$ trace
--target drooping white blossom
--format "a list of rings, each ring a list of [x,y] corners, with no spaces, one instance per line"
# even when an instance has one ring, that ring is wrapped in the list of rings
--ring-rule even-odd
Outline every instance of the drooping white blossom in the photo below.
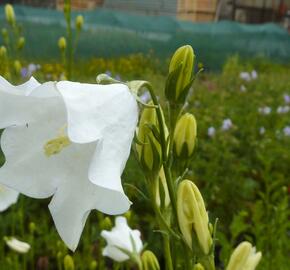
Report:
[[[122,251],[122,249],[129,253],[135,253],[140,254],[142,250],[143,246],[141,238],[141,234],[139,230],[133,230],[128,226],[127,221],[125,217],[120,216],[116,218],[115,223],[115,227],[110,231],[103,230],[100,235],[107,241],[107,245],[103,251],[103,255],[109,257],[114,260],[118,262],[126,261],[130,258],[126,253]]]
[[[0,184],[0,212],[4,211],[9,208],[12,204],[16,203],[18,198],[19,192],[16,191],[12,189]]]
[[[22,254],[26,253],[30,250],[31,246],[28,243],[21,241],[14,237],[4,237],[4,239],[8,247],[13,250],[19,253],[23,253]]]
[[[6,158],[6,162],[0,170],[0,183],[5,185],[33,198],[46,198],[52,196],[49,208],[58,232],[66,244],[71,250],[75,250],[87,218],[93,208],[108,214],[120,214],[127,211],[131,203],[123,191],[120,177],[130,152],[130,148],[137,122],[137,104],[126,85],[121,84],[103,85],[78,83],[65,81],[40,84],[33,78],[23,85],[13,86],[0,76],[0,129],[5,128],[1,138],[1,146]]]

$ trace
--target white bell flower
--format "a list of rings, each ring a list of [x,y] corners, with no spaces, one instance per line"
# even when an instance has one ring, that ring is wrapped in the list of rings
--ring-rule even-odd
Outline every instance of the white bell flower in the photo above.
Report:
[[[121,183],[121,175],[130,152],[130,148],[137,122],[138,112],[137,104],[128,87],[122,84],[103,85],[93,84],[84,84],[66,81],[45,83],[41,85],[33,78],[21,86],[14,86],[0,77],[0,129],[5,128],[1,138],[1,146],[6,158],[6,162],[0,170],[0,182],[30,197],[37,198],[45,198],[53,196],[49,206],[56,227],[62,239],[71,250],[75,250],[77,246],[88,215],[93,208],[108,214],[120,214],[126,212],[129,208],[131,203],[124,193]]]
[[[27,243],[19,240],[14,237],[4,237],[4,239],[8,247],[13,250],[19,253],[26,253],[30,250],[31,246]]]
[[[140,254],[142,250],[143,246],[140,236],[141,236],[140,230],[133,230],[128,226],[127,221],[125,217],[120,216],[116,218],[115,223],[115,227],[110,231],[103,230],[100,235],[107,241],[107,245],[103,251],[103,256],[106,256],[118,262],[122,262],[128,260],[129,256],[121,250],[124,250],[129,253],[135,253]]]
[[[16,203],[18,198],[19,192],[16,191],[12,189],[0,184],[0,212],[4,211],[9,208],[12,204]]]

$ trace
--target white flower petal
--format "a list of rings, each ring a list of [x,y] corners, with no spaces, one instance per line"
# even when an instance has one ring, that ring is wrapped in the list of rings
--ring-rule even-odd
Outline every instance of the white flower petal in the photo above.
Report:
[[[133,109],[136,115],[126,115],[126,117],[135,119],[137,116],[137,107],[136,102],[130,93],[128,87],[122,84],[101,85],[95,84],[82,84],[74,82],[63,81],[56,84],[56,86],[63,97],[67,109],[68,119],[68,135],[73,142],[84,143],[95,141],[101,138],[105,129],[112,126],[120,120],[129,121],[128,119],[123,119],[125,112],[133,113]]]
[[[13,204],[17,202],[18,197],[19,193],[16,191],[0,184],[0,212],[4,211],[8,208]]]
[[[124,261],[130,258],[117,248],[122,248],[130,253],[134,253],[134,246],[136,247],[136,252],[139,253],[142,251],[143,245],[140,237],[141,235],[138,230],[133,230],[128,226],[126,218],[120,216],[115,219],[115,227],[113,227],[111,231],[107,231],[103,230],[100,235],[106,240],[107,244],[102,254],[111,258],[116,261]],[[133,239],[134,244],[132,242]]]
[[[130,258],[127,255],[117,248],[113,246],[106,246],[102,252],[103,256],[106,256],[114,260],[114,261],[121,262],[128,260]]]
[[[56,102],[58,102],[59,106],[63,104],[60,98],[56,98],[57,93],[54,89],[54,83],[47,83],[38,87],[27,90],[30,94],[29,96],[22,95],[18,94],[11,93],[5,88],[1,89],[2,85],[0,85],[0,129],[15,125],[24,125],[28,123],[38,119],[38,116],[48,112],[50,110],[57,105]],[[54,97],[50,99],[42,98],[47,96]],[[22,89],[24,93],[26,90],[25,90],[28,86]],[[12,86],[14,90],[16,87]],[[18,92],[21,90],[17,90]]]
[[[41,85],[40,84],[34,77],[29,78],[31,79],[30,80],[21,85],[15,86],[11,84],[1,76],[0,77],[0,92],[5,92],[9,94],[19,95],[26,96],[30,94],[32,90]]]
[[[124,194],[97,186],[89,181],[87,174],[89,160],[94,150],[95,146],[94,144],[79,145],[73,144],[68,149],[70,158],[74,161],[78,160],[78,166],[75,166],[75,162],[66,165],[66,169],[69,173],[63,178],[61,183],[58,187],[49,206],[51,213],[58,231],[64,241],[71,250],[75,250],[90,210],[96,209],[108,214],[118,214],[128,211],[130,204],[128,198]]]
[[[96,184],[106,188],[123,192],[120,176],[123,170],[129,155],[132,141],[137,122],[138,110],[136,101],[129,91],[128,87],[122,84],[100,85],[83,84],[70,82],[60,82],[56,85],[64,99],[66,105],[68,117],[68,133],[69,137],[73,142],[84,143],[99,140],[96,151],[93,157],[89,171],[89,179]]]
[[[62,100],[48,99],[47,102],[42,102],[42,106],[43,110],[40,110],[33,120],[26,125],[16,126],[12,126],[5,129],[1,137],[1,146],[5,155],[6,161],[0,172],[0,182],[28,196],[36,198],[45,198],[51,196],[54,192],[58,183],[64,174],[63,169],[63,164],[68,157],[67,156],[55,155],[54,159],[49,158],[45,155],[44,146],[46,142],[56,137],[60,129],[65,123],[65,113],[64,108],[60,105]]]
[[[15,251],[19,253],[26,253],[30,250],[31,246],[27,243],[19,240],[14,237],[10,237],[12,238],[7,238],[5,239],[6,243],[9,247],[10,248]]]

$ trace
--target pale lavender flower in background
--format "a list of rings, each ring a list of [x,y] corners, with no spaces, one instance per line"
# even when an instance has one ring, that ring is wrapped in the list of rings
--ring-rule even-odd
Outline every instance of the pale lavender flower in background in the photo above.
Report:
[[[149,92],[147,91],[146,91],[140,96],[140,100],[141,99],[143,103],[148,103],[148,102],[151,98],[151,96]]]
[[[290,104],[290,95],[286,94],[284,94],[283,98],[284,96],[284,101],[286,104]]]
[[[121,77],[118,73],[115,77],[116,80],[121,81]]]
[[[216,129],[213,127],[209,127],[208,129],[208,133],[207,131],[209,137],[214,137],[216,132]]]
[[[283,130],[284,135],[288,137],[290,136],[290,126],[286,126]]]
[[[280,114],[284,114],[289,112],[290,110],[290,106],[279,106],[277,109],[277,113]]]
[[[251,77],[250,73],[246,72],[241,72],[240,74],[240,78],[243,80],[247,81],[247,82],[251,81]]]
[[[251,78],[254,80],[258,78],[258,74],[256,70],[253,70],[251,73]]]
[[[110,77],[112,77],[112,75],[111,71],[108,70],[104,73]]]
[[[227,118],[229,119],[224,119],[222,124],[222,128],[221,126],[222,130],[224,130],[225,131],[231,129],[233,125],[232,121],[230,120],[232,119]]]
[[[21,68],[21,72],[20,70],[21,76],[23,78],[27,78],[28,76],[28,69],[25,67]]]
[[[267,130],[263,127],[260,127],[259,131],[260,135],[264,135],[266,131]]]
[[[21,70],[21,74],[22,78],[27,78],[32,76],[34,72],[35,72],[41,68],[42,67],[38,64],[30,63],[27,67],[23,67]]]
[[[264,107],[260,107],[258,110],[259,113],[265,115],[266,115],[270,114],[272,110],[271,107],[266,106]]]
[[[246,92],[247,88],[243,85],[240,86],[240,91],[242,92]]]

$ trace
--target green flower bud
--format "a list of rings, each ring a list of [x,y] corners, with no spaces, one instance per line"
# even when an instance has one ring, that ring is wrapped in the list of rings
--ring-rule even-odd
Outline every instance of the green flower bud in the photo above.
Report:
[[[199,245],[202,251],[205,255],[209,254],[212,244],[212,238],[209,229],[209,221],[208,216],[202,196],[199,190],[195,184],[189,180],[184,180],[178,185],[177,198],[177,205],[178,219],[179,225],[185,241],[191,250],[193,239],[192,241],[193,232],[195,232]]]
[[[101,220],[100,225],[101,230],[109,230],[113,227],[111,219],[109,217],[105,217],[105,218]]]
[[[5,46],[1,46],[0,49],[0,58],[2,58],[6,57],[7,53],[7,50]]]
[[[23,49],[23,48],[25,44],[25,38],[24,37],[20,37],[17,42],[17,49],[19,50]]]
[[[260,252],[256,253],[256,249],[249,242],[245,241],[238,245],[232,254],[226,270],[255,270],[255,269],[259,263],[262,257],[262,253]]]
[[[8,34],[8,32],[6,28],[2,28],[1,31],[2,36],[4,40],[7,40]]]
[[[169,76],[167,82],[166,92],[166,96],[169,100],[174,101],[178,101],[183,102],[190,88],[192,80],[192,74],[194,65],[194,61],[195,57],[193,49],[190,45],[186,45],[179,48],[174,54],[170,62],[169,69]]]
[[[11,4],[6,4],[5,7],[5,13],[6,19],[9,24],[14,25],[16,20],[15,17],[15,15],[13,7]]]
[[[191,157],[192,156],[195,145],[197,132],[197,127],[195,118],[192,114],[188,113],[186,113],[179,119],[176,125],[174,132],[174,136],[173,140],[174,146],[174,151],[177,157],[181,157],[187,159]]]
[[[30,222],[29,225],[29,230],[32,235],[35,231],[36,229],[36,226],[34,222]]]
[[[132,211],[128,210],[130,211],[126,211],[128,212],[124,213],[124,217],[126,218],[128,222],[130,222],[132,215]]]
[[[65,50],[67,45],[65,37],[60,37],[58,41],[58,46],[61,51],[64,51]]]
[[[160,168],[158,180],[156,182],[156,203],[159,208],[162,204],[164,207],[168,207],[170,203],[170,198],[168,188],[164,171],[163,167]],[[161,182],[161,187],[160,185]]]
[[[147,250],[142,254],[141,258],[143,270],[160,270],[159,262],[158,261],[156,257],[153,252]]]
[[[15,60],[14,63],[14,68],[16,73],[19,74],[20,74],[22,66],[20,62],[21,61]]]
[[[64,258],[64,269],[67,270],[74,270],[75,268],[74,262],[72,257],[70,255],[66,255]]]
[[[205,270],[203,266],[199,263],[197,263],[196,265],[195,263],[193,270]]]
[[[152,128],[159,131],[157,117],[155,108],[144,108],[140,118],[138,131],[137,138],[140,144],[136,144],[136,148],[139,160],[145,172],[155,175],[159,172],[161,165],[161,146],[155,137],[153,133]],[[154,105],[151,101],[148,105]]]
[[[79,31],[81,31],[84,23],[84,19],[82,15],[78,15],[76,18],[75,25],[76,25],[76,29]]]
[[[96,260],[92,260],[94,261],[91,261],[89,268],[90,270],[94,270],[97,269],[98,264]]]

